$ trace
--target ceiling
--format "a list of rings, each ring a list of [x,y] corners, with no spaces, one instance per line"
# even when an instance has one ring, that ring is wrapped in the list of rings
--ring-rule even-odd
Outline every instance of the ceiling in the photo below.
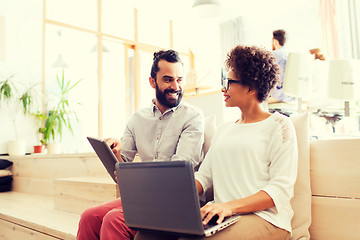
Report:
[[[250,1],[246,0],[219,0],[222,7],[221,15],[216,19],[220,21],[241,16],[247,17],[248,16],[258,16],[262,18],[269,18],[275,15],[282,14],[289,14],[299,8],[304,8],[308,2],[315,1],[313,0],[254,0]],[[194,17],[191,8],[194,1],[195,0],[133,0],[134,6],[138,8],[153,9],[154,14],[162,14],[174,19],[186,17]]]

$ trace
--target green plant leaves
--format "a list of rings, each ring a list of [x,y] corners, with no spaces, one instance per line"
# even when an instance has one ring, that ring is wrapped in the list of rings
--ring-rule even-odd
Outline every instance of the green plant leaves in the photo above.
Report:
[[[10,81],[13,77],[15,75],[11,75],[11,76],[4,80],[5,81],[0,82],[0,102],[3,99],[8,101],[9,100],[13,97],[15,89],[15,88],[14,84]]]
[[[30,107],[32,102],[32,97],[28,91],[23,95],[21,96],[20,101],[22,102],[23,110],[24,114],[30,113],[29,105]]]
[[[47,143],[50,139],[55,140],[57,134],[59,136],[61,142],[63,130],[68,129],[73,135],[73,130],[71,124],[71,117],[72,115],[76,117],[76,120],[78,120],[77,116],[75,112],[71,111],[70,106],[69,96],[68,95],[71,90],[83,80],[81,79],[79,80],[73,84],[72,84],[70,80],[68,81],[65,80],[64,72],[63,70],[61,77],[57,76],[57,81],[60,92],[59,100],[56,108],[49,111],[48,114],[45,126],[43,130],[44,137],[43,141]]]

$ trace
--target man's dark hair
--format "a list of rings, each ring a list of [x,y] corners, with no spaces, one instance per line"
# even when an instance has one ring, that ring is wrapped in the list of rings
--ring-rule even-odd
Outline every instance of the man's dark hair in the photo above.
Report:
[[[160,69],[158,65],[158,64],[160,60],[164,60],[168,62],[173,63],[179,62],[182,63],[182,62],[179,56],[178,52],[177,52],[173,50],[161,50],[154,53],[153,62],[153,64],[151,70],[151,77],[156,80],[156,75],[157,73]]]
[[[276,39],[282,47],[283,45],[284,47],[284,45],[286,41],[287,37],[286,35],[287,35],[285,30],[281,29],[279,30],[277,30],[273,31],[273,39]]]
[[[254,46],[245,46],[239,45],[231,50],[227,55],[227,58],[225,62],[226,68],[233,71],[237,79],[242,81],[244,85],[248,86],[251,90],[255,90],[257,93],[257,99],[261,102],[267,99],[269,95],[278,83],[279,79],[280,69],[273,54],[265,49]]]

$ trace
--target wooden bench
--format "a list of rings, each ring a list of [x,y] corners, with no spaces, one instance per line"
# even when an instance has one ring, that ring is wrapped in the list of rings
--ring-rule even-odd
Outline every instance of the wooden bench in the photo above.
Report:
[[[63,211],[56,210],[53,208],[54,202],[52,197],[16,192],[5,192],[0,194],[0,239],[34,239],[45,240],[58,239],[75,240],[79,218],[80,218],[79,214],[73,214]]]
[[[12,159],[14,163],[13,171],[14,175],[14,192],[0,193],[0,239],[75,239],[80,213],[89,206],[105,200],[114,199],[116,186],[112,181],[98,159],[95,154],[86,153],[84,154],[43,155],[26,156]],[[310,229],[311,239],[318,240],[335,240],[339,239],[360,240],[360,139],[339,139],[337,140],[324,140],[312,141],[310,145],[311,182],[312,194],[312,223]],[[84,200],[81,204],[81,199],[75,199],[74,194],[77,190]],[[96,195],[106,195],[105,199]],[[94,192],[88,193],[89,188]],[[102,194],[97,194],[99,190]]]
[[[310,229],[311,239],[328,240],[335,239],[360,240],[360,138],[354,138],[352,139],[337,139],[313,141],[310,145],[310,170],[312,197],[312,223]]]
[[[8,192],[0,193],[0,239],[36,239],[40,240],[61,239],[68,239],[75,240],[80,214],[87,208],[93,205],[116,198],[118,194],[116,185],[108,174],[95,153],[77,154],[41,155],[32,155],[8,158],[14,162],[12,169],[14,179],[13,184],[13,192]]]
[[[54,209],[60,210],[73,213],[80,214],[87,208],[116,198],[117,196],[118,188],[115,182],[111,178],[87,177],[75,177],[73,178],[66,178],[56,179],[54,185],[55,189],[54,204]]]

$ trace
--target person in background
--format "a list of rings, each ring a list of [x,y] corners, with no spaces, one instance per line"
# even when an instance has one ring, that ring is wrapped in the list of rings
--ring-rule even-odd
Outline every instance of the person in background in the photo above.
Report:
[[[214,192],[214,201],[200,208],[204,226],[214,217],[218,216],[217,223],[221,223],[225,217],[237,214],[241,214],[239,221],[225,229],[208,238],[190,238],[209,240],[225,239],[238,240],[288,240],[291,234],[291,223],[293,212],[290,201],[294,193],[294,186],[297,176],[297,161],[298,155],[296,135],[294,127],[289,118],[277,112],[271,114],[263,109],[261,103],[267,100],[271,92],[278,84],[279,76],[279,67],[272,53],[264,49],[253,46],[239,46],[232,49],[226,58],[226,65],[228,72],[227,78],[223,82],[222,90],[226,107],[238,107],[241,111],[241,115],[237,121],[223,124],[213,136],[210,148],[198,172],[195,172],[196,185],[199,196],[212,187]],[[176,237],[139,231],[134,240],[167,239],[179,239]]]
[[[142,161],[171,161],[182,160],[191,161],[194,167],[199,164],[204,137],[204,119],[200,110],[189,105],[181,102],[183,94],[183,64],[177,52],[172,50],[162,51],[154,52],[153,63],[149,80],[151,87],[155,89],[156,97],[152,102],[150,107],[139,110],[131,117],[127,124],[123,135],[120,141],[114,138],[105,139],[120,162],[123,161],[130,162],[134,160],[137,153]],[[117,199],[112,201],[89,208],[82,213],[78,229],[77,240],[94,240],[98,239],[105,240],[122,240],[133,239],[136,232],[125,225],[121,199]]]
[[[273,92],[272,97],[269,102],[288,102],[293,101],[296,99],[283,93],[282,88],[283,90],[283,81],[286,65],[288,54],[287,49],[286,51],[285,45],[287,38],[287,34],[285,30],[281,29],[273,31],[272,45],[273,55],[275,56],[276,60],[276,61],[279,65],[281,70],[280,77],[280,82],[276,87],[275,91]]]

